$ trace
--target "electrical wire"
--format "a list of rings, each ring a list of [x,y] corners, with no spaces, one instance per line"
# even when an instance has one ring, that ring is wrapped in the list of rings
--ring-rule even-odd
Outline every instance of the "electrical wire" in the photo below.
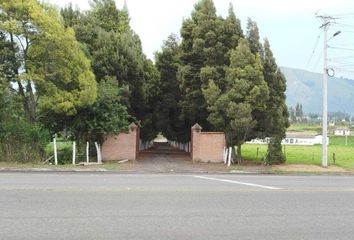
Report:
[[[328,46],[328,48],[333,49],[339,50],[354,51],[354,49],[352,48],[337,47],[332,46]]]
[[[316,51],[321,35],[322,31],[320,31],[316,39],[313,49],[308,61],[307,60],[306,68],[306,70],[311,61]]]
[[[323,52],[322,50],[318,57],[315,63],[311,69],[311,71],[315,71],[315,70],[317,67],[319,63],[323,56]]]

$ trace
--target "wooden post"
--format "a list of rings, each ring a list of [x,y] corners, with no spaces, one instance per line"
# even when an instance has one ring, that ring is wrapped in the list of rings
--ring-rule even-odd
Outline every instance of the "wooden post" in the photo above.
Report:
[[[348,143],[347,138],[348,135],[346,134],[345,137],[346,138],[345,141],[346,139],[345,144],[347,147],[347,141]]]
[[[257,147],[256,157],[258,160],[259,152],[259,147]]]
[[[334,152],[333,155],[333,164],[336,165],[336,156]]]
[[[73,153],[72,160],[72,164],[75,165],[76,163],[76,143],[77,142],[73,141],[73,151],[72,155]]]
[[[55,165],[58,165],[57,150],[56,138],[54,138],[53,141],[54,153],[54,157]]]
[[[86,149],[86,162],[89,163],[89,142],[87,142]]]

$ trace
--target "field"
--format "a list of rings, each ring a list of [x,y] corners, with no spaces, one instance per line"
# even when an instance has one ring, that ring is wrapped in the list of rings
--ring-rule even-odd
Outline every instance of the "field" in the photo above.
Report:
[[[348,139],[347,145],[345,145],[345,141],[346,141],[344,136],[330,136],[329,144],[328,149],[328,164],[331,165],[333,164],[333,153],[335,154],[336,160],[336,165],[348,169],[354,169],[354,136],[348,136],[347,141]],[[322,145],[307,146],[303,146],[285,145],[283,148],[283,153],[285,150],[285,154],[287,159],[286,164],[308,164],[321,165],[322,153]],[[266,154],[267,149],[267,145],[244,144],[242,147],[242,154],[245,160],[249,160],[255,162],[261,162]],[[257,147],[258,149],[258,158],[257,155]]]
[[[320,125],[317,125],[313,124],[314,125],[309,124],[305,124],[297,123],[299,124],[294,124],[290,126],[287,130],[288,131],[304,132],[313,133],[320,133],[322,129]]]

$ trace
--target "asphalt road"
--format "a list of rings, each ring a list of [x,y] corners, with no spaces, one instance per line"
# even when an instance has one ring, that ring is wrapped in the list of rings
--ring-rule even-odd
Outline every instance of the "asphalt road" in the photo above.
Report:
[[[79,173],[7,173],[1,172],[0,177],[0,239],[147,239],[151,240],[156,239],[273,239],[354,239],[354,176],[284,176],[262,175],[219,175],[135,174]]]

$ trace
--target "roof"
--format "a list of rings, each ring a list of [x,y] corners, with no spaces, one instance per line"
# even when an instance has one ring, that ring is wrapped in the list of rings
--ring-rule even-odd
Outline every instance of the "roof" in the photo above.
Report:
[[[334,130],[351,130],[347,127],[337,127],[339,128],[335,128]]]
[[[286,138],[313,138],[319,134],[311,133],[295,132],[286,132]]]

